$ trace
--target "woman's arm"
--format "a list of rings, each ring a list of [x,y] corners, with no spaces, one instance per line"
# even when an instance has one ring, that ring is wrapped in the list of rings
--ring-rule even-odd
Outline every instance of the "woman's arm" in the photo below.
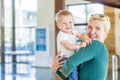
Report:
[[[94,40],[93,42],[92,40],[92,44],[88,45],[84,48],[80,49],[79,51],[69,58],[67,60],[64,64],[62,68],[62,73],[66,76],[67,76],[71,73],[73,69],[84,62],[88,61],[94,58],[95,56],[95,54],[99,53],[99,50],[98,49],[102,50],[100,49],[103,48],[103,43],[102,43],[98,41]]]

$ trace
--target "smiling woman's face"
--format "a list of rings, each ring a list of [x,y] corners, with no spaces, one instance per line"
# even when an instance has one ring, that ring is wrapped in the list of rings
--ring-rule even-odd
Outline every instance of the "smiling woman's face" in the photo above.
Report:
[[[104,22],[105,21],[96,20],[92,20],[90,21],[89,21],[87,29],[87,35],[93,40],[98,40],[102,42],[104,42],[105,39],[108,33],[105,29],[104,25],[105,27]]]

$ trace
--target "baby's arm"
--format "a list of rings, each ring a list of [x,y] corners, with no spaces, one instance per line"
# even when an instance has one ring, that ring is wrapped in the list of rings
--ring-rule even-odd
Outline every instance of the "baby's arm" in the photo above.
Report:
[[[86,42],[82,42],[79,44],[80,48],[86,47],[87,43]]]
[[[67,49],[70,50],[76,50],[80,48],[81,48],[81,46],[77,44],[73,44],[67,41],[67,40],[63,40],[59,42]]]
[[[88,37],[87,34],[77,33],[76,36],[80,39],[84,41],[88,44],[91,43],[91,38]]]

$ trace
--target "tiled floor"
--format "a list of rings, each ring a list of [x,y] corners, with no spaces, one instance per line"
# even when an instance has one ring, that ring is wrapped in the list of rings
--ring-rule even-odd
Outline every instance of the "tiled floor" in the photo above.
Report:
[[[0,65],[0,80],[55,80],[54,74],[50,68],[43,68],[37,67],[33,67],[29,64],[7,64],[3,65]],[[112,70],[109,70],[107,80],[113,80],[112,77]],[[120,71],[118,71],[119,75],[118,73],[119,76],[119,79],[114,79],[116,80],[120,80]],[[13,68],[14,66],[14,70]]]
[[[14,64],[7,64],[3,65],[0,65],[0,80],[55,80],[54,74],[53,73],[51,69],[49,68],[45,68],[33,67],[29,64],[16,64],[18,65]],[[13,68],[14,66],[14,70]]]

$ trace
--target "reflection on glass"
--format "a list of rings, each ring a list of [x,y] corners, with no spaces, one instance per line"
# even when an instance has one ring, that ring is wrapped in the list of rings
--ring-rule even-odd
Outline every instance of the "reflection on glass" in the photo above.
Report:
[[[5,19],[4,23],[5,27],[12,27],[12,0],[4,0],[4,21]]]
[[[91,15],[91,14],[95,14],[99,13],[100,14],[104,14],[104,6],[102,4],[94,3],[87,3],[83,4],[78,4],[72,5],[68,5],[68,9],[71,13],[72,12],[73,15],[75,20],[75,29],[81,32],[82,33],[86,33],[86,29],[88,20]]]
[[[75,30],[79,31],[81,33],[86,33],[86,26],[82,25],[84,26],[75,26]]]
[[[1,53],[1,26],[0,28],[0,55]],[[1,55],[0,57],[0,64],[1,62]]]
[[[5,27],[5,51],[12,50],[12,29],[9,27]]]
[[[5,32],[4,30],[5,36],[5,51],[9,51],[13,49],[13,47],[17,48],[13,50],[28,50],[32,52],[30,53],[34,54],[34,49],[35,33],[35,28],[37,24],[37,0],[3,0],[4,2],[4,20]],[[5,55],[5,61],[10,62],[9,57]],[[14,7],[14,12],[13,9],[13,4],[15,8]],[[12,34],[15,33],[14,35]],[[29,1],[29,5],[28,3]],[[13,15],[14,13],[14,17]],[[13,28],[14,26],[14,30]],[[33,56],[35,55],[31,55]]]
[[[84,23],[86,23],[86,19],[85,10],[85,8],[86,10],[85,5],[70,5],[72,6],[68,6],[68,10],[71,11],[74,16],[75,20],[75,24]]]
[[[72,5],[68,5],[68,11],[69,9],[70,13],[71,11],[74,16],[75,20],[75,24],[83,24],[87,23],[88,20],[91,14],[98,14],[96,13],[103,14],[104,12],[104,6],[102,4],[94,3],[88,3],[84,4],[80,4]]]
[[[88,18],[87,16],[87,21],[88,21],[90,16],[93,14],[104,14],[104,6],[101,4],[96,4],[98,3],[94,4],[88,4],[87,7],[87,14]]]

